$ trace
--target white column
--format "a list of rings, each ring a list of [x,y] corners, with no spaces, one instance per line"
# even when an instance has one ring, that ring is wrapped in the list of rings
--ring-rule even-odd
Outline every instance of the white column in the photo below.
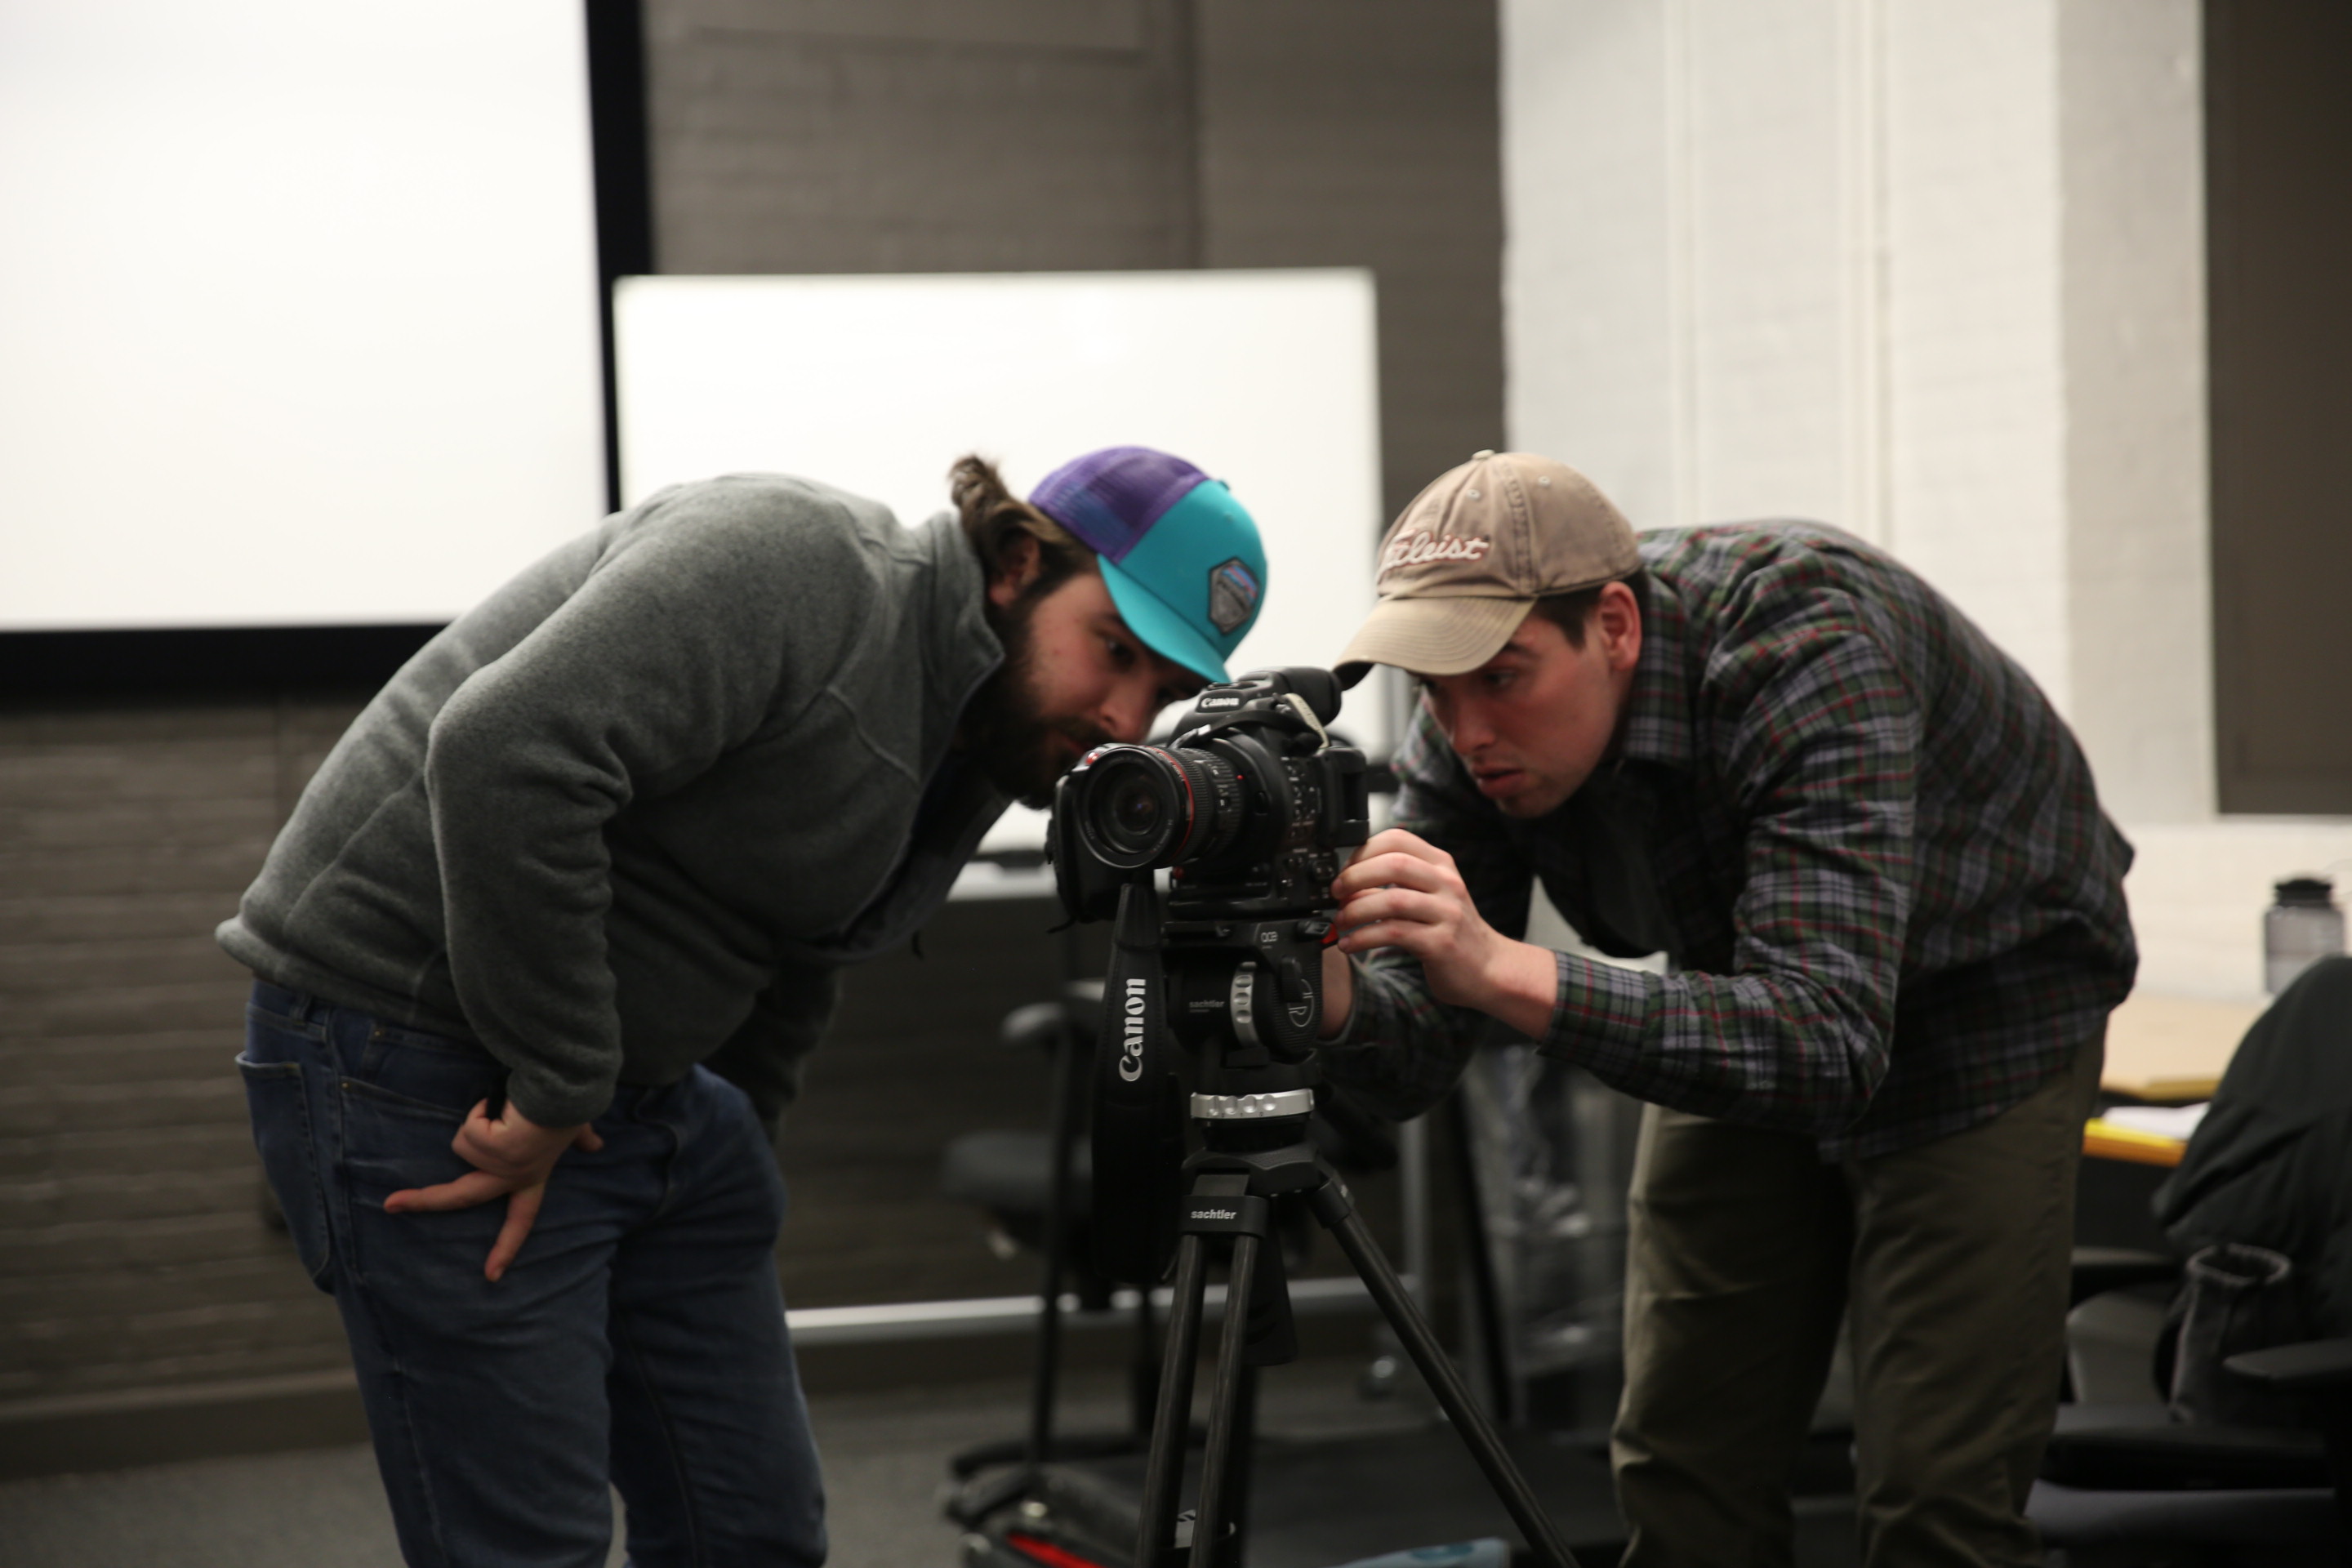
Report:
[[[2054,0],[1887,0],[1885,22],[1889,258],[1890,545],[2023,664],[2063,712],[2072,697],[2066,619],[2063,374],[2058,257],[2059,202]]]
[[[1665,71],[1667,7],[1684,0],[1507,0],[1502,8],[1507,417],[1513,447],[1549,453],[1586,470],[1640,528],[1675,521],[1675,369],[1670,343],[1668,123]]]
[[[2352,858],[2352,823],[2217,820],[2213,805],[2199,0],[1503,0],[1507,348],[1510,441],[1584,466],[1641,526],[1796,514],[1832,521],[1886,545],[1954,600],[2039,680],[2081,738],[2108,807],[2140,849],[2130,889],[2153,990],[2243,997],[2258,987],[2258,921],[2271,879]]]
[[[2103,795],[2119,817],[2139,823],[2206,821],[2215,814],[2206,382],[2203,163],[2199,8],[2194,0],[2066,0],[2060,12],[2063,306],[2066,378],[2067,581],[2075,727],[2098,768]]]

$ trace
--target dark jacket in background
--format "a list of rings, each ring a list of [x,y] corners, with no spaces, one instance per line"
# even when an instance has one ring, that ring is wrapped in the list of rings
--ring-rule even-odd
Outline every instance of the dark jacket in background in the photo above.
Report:
[[[2155,1194],[2156,1218],[2184,1256],[2217,1243],[2234,1242],[2272,1249],[2293,1261],[2308,1331],[2323,1338],[2352,1334],[2352,957],[2324,960],[2304,972],[2252,1026],[2228,1067],[2207,1114],[2189,1141],[2182,1163]]]

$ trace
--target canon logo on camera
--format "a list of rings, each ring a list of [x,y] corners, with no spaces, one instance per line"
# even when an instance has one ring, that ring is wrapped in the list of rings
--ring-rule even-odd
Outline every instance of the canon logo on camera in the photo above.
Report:
[[[1124,1006],[1125,1017],[1122,1047],[1118,1069],[1122,1079],[1129,1082],[1138,1081],[1141,1073],[1145,1019],[1149,1000],[1148,981],[1140,977],[1129,977]]]

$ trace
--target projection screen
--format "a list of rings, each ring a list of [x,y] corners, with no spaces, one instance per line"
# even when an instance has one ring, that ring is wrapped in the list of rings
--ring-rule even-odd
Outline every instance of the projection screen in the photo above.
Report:
[[[602,512],[604,491],[596,263],[583,11],[577,0],[5,0],[0,16],[0,631],[415,623],[445,621]]]

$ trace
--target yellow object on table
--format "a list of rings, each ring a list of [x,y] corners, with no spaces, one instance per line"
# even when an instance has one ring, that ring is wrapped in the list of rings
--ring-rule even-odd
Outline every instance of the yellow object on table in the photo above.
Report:
[[[2168,1167],[2179,1166],[2186,1147],[2186,1140],[2121,1126],[2095,1117],[2084,1124],[2084,1151],[2086,1157],[2102,1158]]]

